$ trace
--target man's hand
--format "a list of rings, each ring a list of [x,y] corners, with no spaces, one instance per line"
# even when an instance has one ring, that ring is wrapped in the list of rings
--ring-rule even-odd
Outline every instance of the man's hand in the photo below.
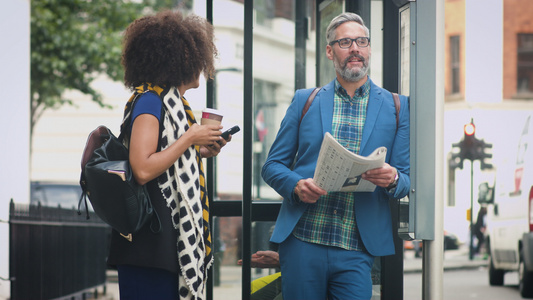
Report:
[[[395,168],[386,163],[382,167],[366,171],[366,172],[362,174],[362,178],[371,182],[378,186],[386,188],[392,183],[394,182],[397,171]]]
[[[251,261],[251,267],[262,268],[275,268],[280,266],[279,260],[279,256],[278,252],[272,251],[257,251],[256,253],[252,254]],[[242,265],[242,259],[238,261],[238,265]]]
[[[300,201],[307,203],[316,203],[320,196],[326,195],[328,192],[321,188],[316,185],[312,178],[304,179],[299,180],[294,190],[295,194],[299,197]]]

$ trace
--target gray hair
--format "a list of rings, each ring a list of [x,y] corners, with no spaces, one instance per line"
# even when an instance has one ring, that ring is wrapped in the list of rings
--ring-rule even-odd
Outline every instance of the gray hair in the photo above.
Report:
[[[369,29],[365,25],[363,19],[358,15],[354,13],[346,12],[339,15],[332,20],[328,26],[326,30],[326,40],[328,45],[331,42],[336,39],[336,29],[342,24],[348,22],[355,22],[363,26],[365,31],[366,36],[369,37]]]

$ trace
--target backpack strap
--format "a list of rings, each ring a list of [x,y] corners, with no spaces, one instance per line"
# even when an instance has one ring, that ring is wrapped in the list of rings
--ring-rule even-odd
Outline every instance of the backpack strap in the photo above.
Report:
[[[161,101],[161,111],[159,121],[159,138],[160,136],[161,137],[163,129],[163,123],[165,115],[166,109],[165,111],[165,106],[163,102],[163,100],[160,95],[159,95],[155,92],[151,90],[147,90],[143,93],[141,93],[137,94],[132,102],[132,106],[128,117],[124,122],[125,126],[124,129],[126,130],[121,130],[120,134],[118,138],[121,142],[126,134],[130,135],[131,133],[132,120],[131,120],[133,113],[134,108],[137,102],[138,98],[144,94],[149,92],[152,93],[158,97]],[[158,140],[158,150],[160,150],[160,138]]]
[[[303,118],[307,112],[315,97],[318,92],[321,88],[322,87],[316,87],[312,92],[308,98],[302,110],[301,119],[300,117],[299,123],[299,127]]]
[[[393,98],[394,100],[396,111],[396,131],[397,131],[399,124],[399,118],[400,108],[401,106],[399,97],[397,93],[392,93]]]
[[[301,122],[303,118],[307,112],[315,97],[318,92],[321,88],[322,87],[315,87],[315,88],[311,93],[306,101],[306,102],[302,110],[301,116],[299,120],[298,126],[298,130],[299,129]],[[293,169],[297,159],[297,154],[296,157],[294,159],[290,168],[291,170]]]

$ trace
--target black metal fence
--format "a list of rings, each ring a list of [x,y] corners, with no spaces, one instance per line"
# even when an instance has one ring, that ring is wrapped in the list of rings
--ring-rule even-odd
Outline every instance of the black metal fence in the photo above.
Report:
[[[23,204],[16,204],[11,200],[10,207],[9,222],[10,264],[9,268],[11,283],[11,299],[72,299],[79,295],[85,299],[85,293],[92,290],[96,291],[99,286],[104,286],[105,292],[106,274],[106,260],[111,229],[90,211],[90,220],[86,219],[85,212],[80,217],[75,209],[65,209],[58,207],[48,207]]]

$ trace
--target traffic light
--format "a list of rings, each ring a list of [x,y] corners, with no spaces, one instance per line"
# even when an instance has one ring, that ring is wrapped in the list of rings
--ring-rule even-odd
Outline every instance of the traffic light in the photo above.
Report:
[[[458,143],[456,143],[452,144],[452,147],[460,149],[459,150],[459,152],[452,152],[451,155],[449,162],[449,167],[452,169],[458,168],[463,169],[463,159],[461,155],[461,150],[463,147],[463,140],[462,140]]]
[[[492,148],[492,144],[483,142],[485,140],[478,140],[475,135],[476,128],[472,119],[471,122],[465,125],[464,126],[464,136],[462,140],[458,143],[451,144],[455,147],[459,148],[458,152],[456,152],[451,154],[450,167],[454,168],[458,168],[462,169],[464,160],[469,160],[473,162],[475,160],[480,160],[480,167],[482,170],[487,169],[491,169],[493,165],[484,161],[487,158],[491,158],[493,154],[485,152],[487,149]]]
[[[480,148],[479,146],[480,151],[478,154],[478,158],[480,161],[480,166],[481,170],[488,169],[492,169],[493,165],[489,163],[484,161],[485,159],[492,158],[492,154],[486,152],[487,149],[492,148],[493,145],[490,143],[485,143],[484,140],[480,140]]]
[[[464,136],[461,147],[461,157],[463,160],[466,159],[473,161],[477,159],[477,155],[479,154],[479,142],[475,136],[475,132],[476,128],[472,121],[464,126]]]

